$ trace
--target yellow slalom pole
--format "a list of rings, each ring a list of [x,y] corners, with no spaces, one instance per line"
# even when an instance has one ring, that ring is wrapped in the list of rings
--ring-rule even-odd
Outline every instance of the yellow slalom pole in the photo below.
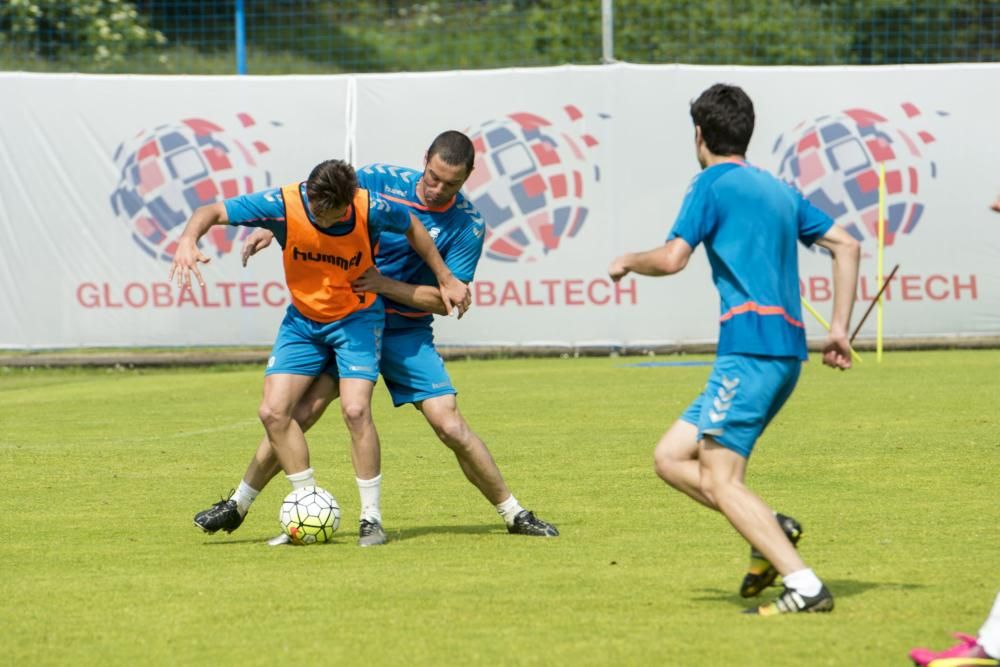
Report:
[[[877,285],[883,285],[885,221],[885,197],[886,193],[885,166],[883,162],[880,166],[878,198],[878,227],[877,234],[878,238],[877,257]],[[876,359],[877,363],[881,363],[883,350],[883,301],[880,295],[877,302]]]
[[[828,331],[830,330],[830,325],[814,307],[802,296],[801,301],[803,305],[824,328]],[[863,361],[860,355],[849,345],[850,352],[853,359],[859,363]]]

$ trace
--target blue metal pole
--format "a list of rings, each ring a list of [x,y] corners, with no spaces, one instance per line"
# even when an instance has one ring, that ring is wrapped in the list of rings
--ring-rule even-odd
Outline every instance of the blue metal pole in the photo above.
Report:
[[[245,23],[244,0],[236,0],[235,5],[235,36],[236,58],[236,66],[237,74],[242,75],[247,75],[246,50]]]

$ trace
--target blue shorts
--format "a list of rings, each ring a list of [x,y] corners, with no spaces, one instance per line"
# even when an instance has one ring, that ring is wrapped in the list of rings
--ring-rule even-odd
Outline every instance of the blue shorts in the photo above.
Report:
[[[380,349],[384,325],[384,310],[378,304],[351,314],[341,320],[329,323],[320,323],[307,318],[290,305],[282,322],[264,374],[286,374],[318,376],[330,362],[335,364],[339,377],[364,379],[375,382],[378,378]]]
[[[704,392],[692,403],[682,416],[682,420],[697,426],[699,441],[708,434],[719,444],[748,458],[758,438],[792,393],[800,374],[801,362],[798,358],[763,357],[746,355],[726,355],[717,358]]]
[[[380,365],[382,374],[395,406],[412,403],[439,396],[456,394],[442,359],[434,346],[432,329],[428,326],[387,328],[384,333]],[[344,376],[339,370],[339,359],[337,364],[329,363],[325,371],[335,378]]]

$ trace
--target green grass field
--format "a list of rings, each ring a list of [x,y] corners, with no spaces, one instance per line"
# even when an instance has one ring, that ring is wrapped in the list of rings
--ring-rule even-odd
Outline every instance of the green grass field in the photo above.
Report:
[[[277,532],[277,508],[289,485],[282,479],[264,491],[237,533],[206,536],[192,526],[192,515],[235,487],[261,432],[255,413],[263,376],[259,368],[227,367],[191,370],[0,370],[0,664],[172,664],[641,665],[905,665],[910,646],[950,646],[950,630],[977,631],[1000,587],[1000,351],[888,352],[881,367],[868,352],[862,365],[846,374],[808,363],[795,395],[757,446],[747,480],[771,505],[800,519],[806,529],[800,551],[837,596],[834,613],[765,619],[743,616],[737,591],[748,549],[723,519],[664,486],[651,471],[654,442],[703,386],[708,367],[630,367],[646,358],[610,358],[460,361],[449,364],[464,414],[489,445],[517,498],[563,531],[555,540],[508,536],[493,508],[465,480],[451,455],[412,408],[393,409],[382,386],[376,390],[375,416],[383,441],[383,511],[390,544],[362,550],[355,545],[358,504],[345,430],[335,410],[309,434],[318,481],[338,497],[345,519],[333,545],[269,548],[263,541]]]

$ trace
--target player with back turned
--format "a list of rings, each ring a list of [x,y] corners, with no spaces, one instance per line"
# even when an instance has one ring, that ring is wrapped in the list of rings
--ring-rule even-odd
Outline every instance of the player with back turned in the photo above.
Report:
[[[672,275],[684,269],[694,249],[703,242],[721,302],[720,332],[716,360],[705,390],[663,436],[655,449],[655,470],[664,481],[706,507],[720,512],[751,545],[751,570],[740,589],[745,598],[757,594],[781,573],[785,590],[775,601],[745,610],[763,616],[787,613],[832,611],[833,595],[799,556],[794,545],[802,530],[795,520],[774,513],[744,482],[747,463],[756,441],[794,389],[807,351],[800,306],[797,243],[818,244],[830,252],[833,262],[834,308],[830,331],[823,348],[823,363],[844,370],[852,365],[847,334],[856,288],[860,250],[857,242],[787,184],[747,163],[744,157],[755,125],[752,100],[738,87],[716,83],[691,104],[697,156],[703,171],[693,179],[666,243],[649,251],[623,254],[611,263],[608,273],[615,282],[631,272],[652,276]]]

